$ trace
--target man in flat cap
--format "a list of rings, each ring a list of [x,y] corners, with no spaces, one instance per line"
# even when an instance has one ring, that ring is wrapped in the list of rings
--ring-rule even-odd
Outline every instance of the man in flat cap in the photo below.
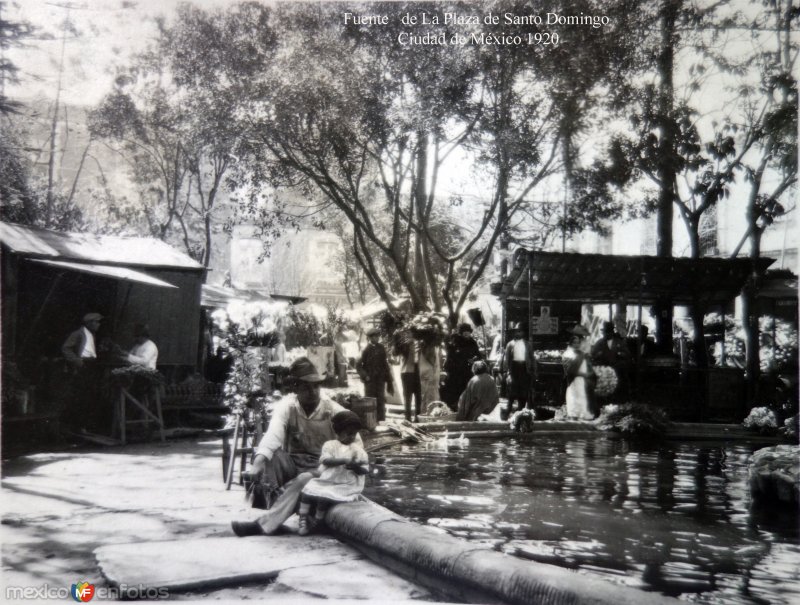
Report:
[[[321,396],[320,385],[324,379],[310,360],[302,356],[291,364],[288,379],[294,383],[295,392],[285,396],[276,404],[266,433],[256,449],[249,476],[253,483],[251,489],[255,495],[264,496],[261,503],[254,497],[253,507],[268,508],[270,512],[255,522],[232,522],[234,533],[240,536],[253,535],[272,532],[293,513],[298,502],[302,488],[314,475],[318,467],[322,444],[337,437],[332,425],[332,416],[346,409],[326,396]],[[357,441],[361,443],[361,436],[356,436]]]
[[[364,385],[364,397],[375,397],[377,404],[377,421],[384,421],[386,417],[385,391],[394,394],[394,387],[386,349],[380,341],[380,330],[372,327],[367,333],[369,341],[356,365],[356,369]]]
[[[93,432],[108,432],[110,428],[110,404],[104,407],[99,399],[98,373],[96,364],[97,350],[95,336],[100,327],[103,316],[95,311],[83,315],[82,326],[69,335],[62,346],[61,351],[68,366],[71,380],[69,382],[69,401],[64,422],[76,430],[84,429]]]
[[[64,357],[71,366],[78,368],[82,367],[90,360],[96,360],[97,356],[94,336],[99,329],[103,316],[98,313],[92,312],[84,315],[82,322],[82,326],[70,334],[62,346],[62,353]]]

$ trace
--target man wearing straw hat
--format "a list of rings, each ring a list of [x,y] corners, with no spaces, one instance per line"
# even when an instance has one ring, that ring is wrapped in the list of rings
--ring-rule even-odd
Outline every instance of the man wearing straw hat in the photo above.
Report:
[[[336,436],[332,423],[332,416],[346,409],[326,396],[321,396],[320,385],[324,378],[308,358],[300,357],[291,364],[288,376],[295,386],[295,393],[287,395],[277,403],[266,432],[255,452],[253,463],[245,483],[252,483],[247,492],[253,496],[253,507],[266,508],[270,511],[256,522],[232,522],[233,531],[239,536],[255,535],[275,531],[295,510],[303,487],[317,472],[322,445]],[[357,435],[356,440],[360,443],[362,438]]]

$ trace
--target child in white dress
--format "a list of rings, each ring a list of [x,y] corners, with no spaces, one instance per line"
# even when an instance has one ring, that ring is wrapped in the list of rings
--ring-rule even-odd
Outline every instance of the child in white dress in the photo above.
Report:
[[[299,510],[299,535],[306,535],[323,521],[326,512],[331,504],[356,500],[364,488],[365,476],[368,472],[368,456],[362,445],[354,441],[362,424],[356,413],[346,410],[335,414],[331,420],[337,439],[328,441],[323,444],[320,457],[319,477],[309,481],[302,491]],[[313,519],[309,515],[312,504],[316,504],[316,510]]]

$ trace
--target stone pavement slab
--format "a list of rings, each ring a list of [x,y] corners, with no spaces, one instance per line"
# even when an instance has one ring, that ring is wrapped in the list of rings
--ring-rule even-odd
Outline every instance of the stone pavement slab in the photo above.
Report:
[[[208,538],[106,545],[95,550],[95,556],[102,573],[112,584],[183,590],[208,588],[275,578],[282,570],[300,568],[308,577],[317,571],[308,571],[309,567],[336,563],[362,557],[355,550],[330,537],[312,536],[305,538],[290,536],[258,536],[245,539],[234,537],[212,537]]]
[[[280,573],[274,585],[275,593],[287,588],[290,593],[328,599],[355,599],[383,603],[388,601],[431,600],[432,596],[426,589],[405,580],[382,567],[366,559],[351,559],[322,567],[310,568],[294,568],[285,570]]]

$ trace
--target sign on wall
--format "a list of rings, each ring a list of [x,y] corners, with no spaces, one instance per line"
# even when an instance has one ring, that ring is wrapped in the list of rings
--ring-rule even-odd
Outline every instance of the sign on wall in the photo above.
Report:
[[[534,335],[553,335],[558,334],[559,324],[559,318],[550,315],[550,306],[546,306],[542,305],[540,309],[540,316],[532,318],[531,330]]]

